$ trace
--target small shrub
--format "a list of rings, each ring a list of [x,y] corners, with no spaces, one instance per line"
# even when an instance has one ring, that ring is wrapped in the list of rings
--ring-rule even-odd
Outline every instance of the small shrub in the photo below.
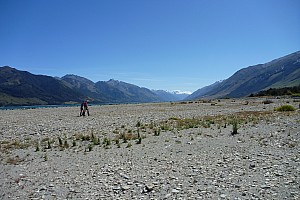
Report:
[[[89,141],[90,140],[90,136],[88,135],[84,135],[86,136],[82,135],[82,139],[81,137],[82,141]]]
[[[93,142],[94,145],[100,145],[100,139],[98,138],[93,138],[92,142]]]
[[[45,162],[48,161],[48,155],[46,153],[43,157]]]
[[[88,147],[88,151],[91,152],[93,148],[93,144],[89,144]]]
[[[58,138],[59,142],[59,146],[62,146],[63,144],[62,140],[59,136]]]
[[[151,120],[151,123],[149,125],[149,129],[153,129],[155,126],[155,125]]]
[[[35,152],[36,150],[36,152],[40,151],[40,148],[38,144],[37,144]]]
[[[159,127],[158,129],[154,131],[154,136],[159,136],[161,131]]]
[[[120,143],[119,138],[116,138],[115,140],[115,144],[118,145]]]
[[[48,139],[48,144],[47,149],[51,149],[52,148],[51,145],[50,141]]]
[[[69,148],[69,145],[66,139],[64,143],[64,148]]]
[[[283,105],[274,109],[276,111],[284,112],[285,111],[295,111],[296,110],[293,106],[289,105]]]
[[[143,138],[139,137],[136,143],[139,144],[141,144],[142,140],[142,139]]]
[[[233,130],[232,128],[232,133],[231,134],[233,135],[238,134],[238,127],[239,129],[238,124],[238,120],[236,119],[235,118],[232,122]]]
[[[131,146],[133,145],[129,142],[126,147],[127,148],[133,147]]]
[[[111,140],[110,139],[105,137],[103,141],[104,146],[106,147],[110,145],[111,145]]]
[[[72,145],[74,148],[76,145],[76,140],[73,140]]]

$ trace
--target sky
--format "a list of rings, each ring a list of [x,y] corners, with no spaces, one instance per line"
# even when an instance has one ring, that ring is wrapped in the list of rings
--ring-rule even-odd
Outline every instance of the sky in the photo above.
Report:
[[[218,81],[228,78],[240,69],[253,65],[264,63],[300,50],[300,0],[294,0],[25,0],[0,0],[0,66],[10,66],[20,70],[38,74],[61,77],[67,74],[73,74],[85,77],[95,82],[113,79],[152,89],[175,90],[194,92],[198,89]]]

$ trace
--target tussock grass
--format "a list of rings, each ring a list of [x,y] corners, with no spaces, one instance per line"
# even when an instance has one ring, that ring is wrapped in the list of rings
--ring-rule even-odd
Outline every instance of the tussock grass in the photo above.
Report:
[[[287,111],[295,111],[296,110],[293,106],[286,104],[287,105],[283,105],[274,109],[276,111],[284,112]]]

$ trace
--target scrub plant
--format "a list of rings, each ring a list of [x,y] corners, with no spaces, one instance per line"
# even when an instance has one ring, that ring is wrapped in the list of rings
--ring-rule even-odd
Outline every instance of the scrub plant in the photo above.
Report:
[[[75,147],[76,145],[76,140],[73,140],[72,142],[72,146]]]
[[[63,143],[61,138],[59,136],[58,138],[59,142],[59,146],[63,146]]]
[[[36,151],[35,149],[36,152],[40,151],[40,148],[38,143],[36,146]]]
[[[69,145],[66,139],[64,143],[64,148],[69,148]]]
[[[234,118],[232,121],[232,130],[231,134],[233,135],[238,134],[239,123],[237,118]]]
[[[88,151],[91,152],[93,148],[93,144],[89,144],[88,147]]]
[[[126,147],[127,148],[133,147],[131,146],[133,145],[129,142]]]
[[[105,148],[109,148],[109,147],[111,144],[111,140],[109,138],[105,137],[103,141],[103,144]]]
[[[48,161],[48,155],[46,153],[43,157],[45,162]]]
[[[282,111],[280,112],[289,111],[295,111],[296,110],[293,106],[289,105],[283,105],[274,109],[276,111]]]

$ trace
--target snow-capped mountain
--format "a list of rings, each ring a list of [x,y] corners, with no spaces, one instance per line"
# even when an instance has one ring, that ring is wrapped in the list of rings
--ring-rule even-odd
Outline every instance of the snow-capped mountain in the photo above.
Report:
[[[173,91],[161,90],[152,90],[152,92],[153,92],[159,96],[163,101],[180,101],[184,99],[192,93],[188,91],[183,91],[185,92],[178,90]]]

